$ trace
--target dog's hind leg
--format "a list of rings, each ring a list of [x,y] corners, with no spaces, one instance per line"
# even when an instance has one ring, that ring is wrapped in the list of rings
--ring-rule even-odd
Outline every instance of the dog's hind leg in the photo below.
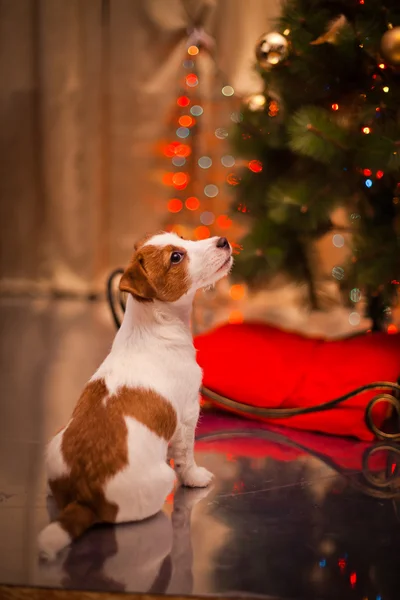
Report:
[[[152,516],[162,510],[165,501],[168,495],[173,489],[176,477],[174,470],[168,465],[162,462],[153,466],[139,477],[136,469],[131,466],[119,473],[107,483],[104,491],[107,501],[118,506],[118,511],[115,520],[116,523],[135,521],[142,520]]]

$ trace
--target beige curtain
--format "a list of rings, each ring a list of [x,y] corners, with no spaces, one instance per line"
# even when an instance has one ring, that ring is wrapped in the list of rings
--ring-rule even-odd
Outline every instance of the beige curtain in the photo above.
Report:
[[[146,231],[159,228],[166,194],[154,175],[152,150],[157,139],[163,136],[168,112],[175,100],[178,73],[185,51],[188,27],[202,22],[216,39],[218,60],[230,83],[241,94],[257,89],[259,83],[252,70],[254,41],[268,26],[268,19],[278,12],[277,0],[43,0],[0,0],[0,103],[1,127],[0,168],[1,240],[0,292],[91,294],[103,289],[105,274],[113,267],[125,263],[135,239]]]

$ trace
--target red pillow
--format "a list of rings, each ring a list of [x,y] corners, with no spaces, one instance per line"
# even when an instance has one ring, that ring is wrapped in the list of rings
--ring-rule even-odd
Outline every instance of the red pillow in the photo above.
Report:
[[[283,331],[265,324],[248,323],[225,325],[195,338],[198,361],[204,372],[203,385],[218,394],[251,406],[270,408],[309,407],[318,405],[343,395],[357,388],[376,381],[396,382],[400,373],[400,334],[372,333],[341,340],[327,341],[321,339],[307,338],[298,334]],[[365,424],[364,417],[365,408],[370,400],[378,394],[377,390],[361,394],[328,411],[290,417],[272,421],[291,427],[339,435],[356,437],[363,440],[373,440],[374,436]],[[383,403],[374,408],[374,422],[380,427],[387,413],[387,405]]]

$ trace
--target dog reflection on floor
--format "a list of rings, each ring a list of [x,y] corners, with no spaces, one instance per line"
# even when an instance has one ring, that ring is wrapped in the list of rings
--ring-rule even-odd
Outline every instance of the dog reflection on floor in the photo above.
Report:
[[[68,549],[63,552],[54,563],[40,563],[40,579],[43,584],[71,589],[124,592],[192,594],[193,588],[193,576],[192,571],[193,557],[190,522],[193,507],[210,493],[210,488],[193,489],[178,487],[175,493],[171,519],[163,512],[145,521],[115,526],[100,526],[90,531]],[[52,520],[56,515],[56,510],[51,497],[48,497],[48,508]]]

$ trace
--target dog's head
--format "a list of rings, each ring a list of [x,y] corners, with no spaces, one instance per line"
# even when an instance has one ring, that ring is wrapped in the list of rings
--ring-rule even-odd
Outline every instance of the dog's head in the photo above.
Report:
[[[149,236],[137,244],[131,261],[120,280],[120,290],[130,293],[139,301],[151,301],[156,299],[165,302],[175,302],[184,296],[199,289],[212,285],[224,276],[230,271],[233,262],[231,246],[225,238],[215,237],[199,241],[184,240],[174,233],[161,233],[153,236]]]

